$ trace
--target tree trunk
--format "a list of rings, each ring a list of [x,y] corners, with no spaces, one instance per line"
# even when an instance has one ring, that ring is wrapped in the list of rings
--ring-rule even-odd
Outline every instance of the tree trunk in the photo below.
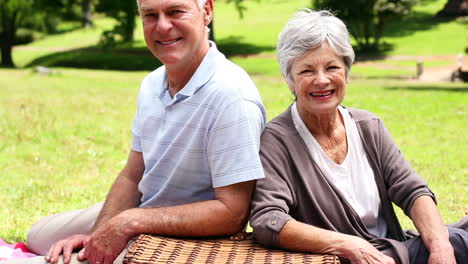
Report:
[[[436,15],[438,17],[451,17],[468,16],[468,0],[448,0],[443,9],[439,11]]]
[[[0,67],[7,67],[11,68],[15,67],[12,57],[12,49],[17,30],[15,21],[18,15],[18,11],[11,12],[10,14],[7,14],[7,10],[4,8],[1,9],[1,17],[2,19],[1,23],[0,28],[3,28],[3,32],[0,32],[0,44],[1,58]]]
[[[209,33],[209,40],[215,41],[214,30],[213,22],[214,18],[213,18],[211,22],[208,26],[209,30],[210,28]]]
[[[125,42],[128,42],[133,41],[135,25],[135,14],[132,8],[131,10],[127,9],[126,11],[125,9],[125,18],[126,22],[122,25],[124,28],[124,34],[123,38]]]
[[[87,27],[91,27],[93,25],[92,18],[91,4],[91,0],[82,0],[82,27],[87,28]]]
[[[15,66],[12,59],[12,41],[7,41],[3,42],[2,40],[1,49],[1,61],[0,66],[3,67],[14,68]]]

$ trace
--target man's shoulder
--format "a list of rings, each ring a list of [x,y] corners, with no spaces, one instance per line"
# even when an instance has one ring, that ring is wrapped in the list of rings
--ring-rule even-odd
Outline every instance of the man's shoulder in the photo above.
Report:
[[[215,70],[213,76],[206,84],[207,86],[211,87],[210,91],[215,95],[217,99],[221,100],[223,104],[230,104],[239,101],[249,101],[261,105],[261,98],[258,89],[246,71],[236,64],[225,58],[217,58],[215,65],[214,63]]]
[[[159,67],[146,75],[143,79],[143,83],[148,82],[153,82],[156,80],[161,80],[165,75],[165,66],[163,65]]]

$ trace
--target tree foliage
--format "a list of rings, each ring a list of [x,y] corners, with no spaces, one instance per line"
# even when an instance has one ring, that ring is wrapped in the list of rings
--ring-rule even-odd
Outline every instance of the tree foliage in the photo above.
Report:
[[[107,31],[103,33],[104,39],[108,41],[116,41],[120,40],[125,41],[132,41],[134,38],[135,21],[135,17],[138,13],[137,5],[135,0],[100,0],[96,7],[96,11],[102,12],[116,20],[117,24],[111,31]]]
[[[54,31],[56,26],[59,22],[59,15],[53,15],[56,14],[60,14],[61,8],[63,8],[63,3],[59,0],[2,0],[0,7],[0,39],[1,61],[0,65],[3,67],[14,67],[14,63],[11,55],[13,44],[14,46],[17,36],[18,28],[25,28],[50,32]]]
[[[439,11],[436,15],[440,17],[453,17],[468,16],[468,0],[448,0],[445,5],[443,9]]]
[[[380,47],[380,41],[384,33],[385,27],[390,20],[400,18],[409,13],[417,0],[350,0],[346,1],[336,0],[313,0],[313,6],[317,9],[325,9],[333,11],[341,19],[345,22],[352,36],[356,41],[359,50],[378,50]]]

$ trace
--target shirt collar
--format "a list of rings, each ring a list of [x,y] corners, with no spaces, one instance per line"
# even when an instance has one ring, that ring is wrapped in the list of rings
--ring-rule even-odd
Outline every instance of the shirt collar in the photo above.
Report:
[[[210,47],[207,53],[190,80],[178,94],[188,97],[192,96],[194,94],[208,82],[214,74],[216,62],[220,55],[224,58],[224,55],[220,52],[218,50],[215,43],[209,40]]]
[[[209,81],[213,75],[215,71],[216,60],[223,58],[224,60],[225,56],[220,52],[219,52],[215,43],[209,40],[210,47],[207,53],[200,64],[195,72],[187,84],[174,96],[173,101],[174,102],[180,101],[193,95]],[[167,74],[165,66],[163,64],[163,77],[161,80],[160,87],[158,95],[160,97],[167,93]]]

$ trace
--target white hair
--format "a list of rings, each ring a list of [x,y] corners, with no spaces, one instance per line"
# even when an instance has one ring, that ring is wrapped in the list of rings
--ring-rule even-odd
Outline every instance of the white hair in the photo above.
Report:
[[[200,9],[203,9],[205,4],[207,1],[208,0],[197,0],[198,5]]]
[[[203,10],[204,6],[208,0],[196,0],[197,2],[197,4],[200,10]],[[210,31],[210,29],[207,25],[205,28],[207,39]],[[139,0],[136,0],[137,4],[138,12],[140,12],[140,9]]]
[[[336,54],[344,58],[346,74],[347,78],[355,58],[355,54],[349,39],[349,33],[344,23],[338,18],[328,11],[315,11],[305,8],[296,13],[287,23],[278,37],[277,50],[277,55],[282,73],[289,85],[293,85],[294,81],[291,75],[291,70],[294,60],[305,55],[310,51],[319,47],[326,42]]]
[[[208,0],[196,0],[199,8],[202,9],[203,9],[204,6],[207,1]],[[136,0],[138,9],[139,11],[139,0]]]

